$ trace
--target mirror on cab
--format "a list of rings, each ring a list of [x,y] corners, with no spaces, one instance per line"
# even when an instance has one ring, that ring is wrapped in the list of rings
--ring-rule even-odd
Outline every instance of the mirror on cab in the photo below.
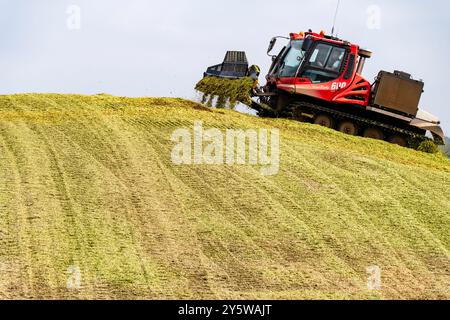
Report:
[[[273,37],[275,38],[272,38],[269,44],[268,50],[267,51],[268,56],[273,49],[277,41],[277,38]]]

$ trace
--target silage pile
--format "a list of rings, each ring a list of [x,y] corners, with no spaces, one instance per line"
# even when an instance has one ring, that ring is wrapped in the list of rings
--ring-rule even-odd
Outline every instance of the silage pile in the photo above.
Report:
[[[249,106],[252,104],[250,93],[254,86],[255,82],[252,78],[248,77],[234,80],[214,77],[206,77],[197,83],[195,89],[203,94],[202,103],[212,107],[215,97],[217,97],[215,106],[218,108],[224,108],[228,107],[232,109],[240,102]]]
[[[262,119],[227,110],[210,110],[206,112],[194,102],[176,98],[134,98],[94,95],[19,94],[0,96],[0,299],[100,300],[223,299],[301,300],[322,299],[365,299],[424,300],[449,299],[450,233],[449,201],[450,161],[439,154],[426,154],[378,141],[345,135],[322,127],[275,119]],[[260,174],[260,166],[246,165],[177,165],[170,155],[176,147],[196,138],[192,126],[200,118],[204,128],[216,128],[225,134],[227,128],[278,129],[282,138],[279,174],[268,177]],[[367,269],[378,265],[382,273],[380,290],[369,290]],[[185,127],[192,133],[179,142],[169,139],[170,135]],[[245,140],[245,156],[249,155],[250,141]]]

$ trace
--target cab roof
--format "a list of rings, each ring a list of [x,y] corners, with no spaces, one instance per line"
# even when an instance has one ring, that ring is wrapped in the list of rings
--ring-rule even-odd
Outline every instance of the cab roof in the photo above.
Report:
[[[366,58],[370,58],[372,54],[373,53],[369,50],[360,48],[358,45],[350,43],[349,41],[343,40],[334,36],[326,35],[324,31],[322,31],[319,33],[312,32],[311,30],[307,32],[293,33],[290,34],[290,39],[293,40],[300,40],[304,39],[308,37],[311,38],[316,41],[319,40],[325,41],[330,43],[339,45],[348,46],[350,47],[353,46],[358,48],[359,55],[364,57]]]
[[[326,35],[324,31],[319,32],[321,33],[317,33],[310,31],[307,32],[293,33],[290,34],[290,39],[293,40],[299,40],[304,39],[308,37],[312,38],[315,40],[324,40],[335,44],[351,46],[352,45],[350,42],[328,35]]]

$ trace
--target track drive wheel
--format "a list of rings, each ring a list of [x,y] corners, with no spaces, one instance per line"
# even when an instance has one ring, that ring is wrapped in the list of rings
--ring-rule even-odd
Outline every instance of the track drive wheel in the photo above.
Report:
[[[355,136],[358,132],[358,128],[357,128],[356,124],[350,121],[344,121],[339,124],[338,131],[339,131],[346,134]]]
[[[399,135],[395,135],[391,137],[388,140],[390,143],[398,145],[402,147],[407,147],[407,139],[403,136]]]
[[[316,116],[314,120],[314,124],[320,125],[327,128],[333,128],[334,124],[334,122],[331,116],[324,114],[320,114]]]
[[[293,119],[300,122],[311,122],[311,119],[304,115],[303,114],[301,110],[297,109],[298,110],[294,110],[293,115]]]
[[[364,132],[363,136],[367,138],[370,138],[380,140],[384,140],[384,136],[383,132],[379,129],[375,128],[367,128]]]

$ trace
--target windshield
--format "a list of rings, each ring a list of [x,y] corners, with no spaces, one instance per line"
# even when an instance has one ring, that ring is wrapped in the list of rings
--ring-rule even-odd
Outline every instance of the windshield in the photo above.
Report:
[[[300,65],[303,61],[305,55],[305,51],[302,50],[303,40],[294,40],[296,41],[291,41],[290,45],[287,50],[287,53],[282,63],[281,63],[278,75],[280,77],[295,77],[298,69]]]

